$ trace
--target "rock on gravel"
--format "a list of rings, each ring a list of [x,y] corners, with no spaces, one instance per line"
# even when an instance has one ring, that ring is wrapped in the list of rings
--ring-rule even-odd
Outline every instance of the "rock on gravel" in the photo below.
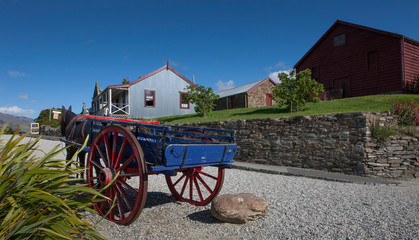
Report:
[[[263,217],[266,215],[269,204],[264,200],[255,196],[255,195],[248,193],[241,193],[239,194],[226,194],[220,195],[213,199],[211,203],[211,214],[216,218],[224,222],[239,223],[245,223],[249,221],[253,221]]]

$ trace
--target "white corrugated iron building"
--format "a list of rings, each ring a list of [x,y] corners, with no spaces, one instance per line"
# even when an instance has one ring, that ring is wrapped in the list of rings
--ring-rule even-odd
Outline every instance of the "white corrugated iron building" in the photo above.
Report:
[[[127,84],[111,85],[107,86],[104,90],[99,89],[97,81],[92,100],[91,114],[101,116],[106,116],[120,118],[143,118],[147,119],[167,116],[189,114],[195,113],[194,109],[194,105],[189,102],[183,100],[183,96],[187,94],[186,87],[195,84],[179,73],[168,64],[144,76],[142,76],[136,80]]]

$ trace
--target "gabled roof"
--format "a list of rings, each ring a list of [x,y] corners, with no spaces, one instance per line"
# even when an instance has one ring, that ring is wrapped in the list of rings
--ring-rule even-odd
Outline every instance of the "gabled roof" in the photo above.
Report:
[[[374,32],[378,34],[386,35],[392,37],[402,39],[407,39],[411,41],[416,42],[417,45],[419,43],[418,42],[412,39],[411,39],[399,34],[389,32],[376,29],[355,24],[339,20],[337,20],[326,32],[300,60],[294,65],[294,68],[297,68],[298,65],[315,50],[324,39],[332,32],[333,32],[336,27],[336,26],[341,25],[349,26],[350,27],[357,28],[362,30]]]
[[[169,62],[164,66],[144,76],[142,76],[132,82],[131,82],[127,84],[109,85],[107,88],[120,88],[129,87],[152,76],[164,70],[169,70],[171,71],[177,75],[185,81],[191,85],[195,86],[197,85],[185,77],[169,65]]]
[[[248,93],[259,86],[267,81],[269,81],[273,83],[274,85],[278,85],[269,77],[264,79],[250,83],[237,87],[221,91],[215,93],[220,96],[220,98],[236,95],[244,93]]]

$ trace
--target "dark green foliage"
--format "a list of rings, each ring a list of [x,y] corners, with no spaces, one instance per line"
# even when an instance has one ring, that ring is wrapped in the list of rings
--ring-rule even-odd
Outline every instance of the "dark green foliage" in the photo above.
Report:
[[[211,87],[207,88],[201,85],[197,85],[196,87],[191,85],[190,85],[185,89],[189,91],[188,92],[188,93],[185,97],[186,100],[196,105],[195,108],[196,113],[201,116],[205,118],[207,113],[211,111],[215,106],[215,102],[218,100],[219,96],[213,92],[212,88]]]
[[[40,114],[36,120],[35,121],[41,126],[50,126],[55,128],[59,128],[60,126],[60,124],[58,120],[54,119],[52,119],[52,112],[53,110],[57,110],[61,111],[61,109],[44,109],[46,110],[42,110]],[[51,112],[51,116],[50,114]]]
[[[95,231],[92,224],[84,220],[86,216],[86,211],[95,212],[91,207],[93,202],[97,201],[97,196],[103,197],[99,192],[79,183],[81,179],[69,178],[84,170],[73,166],[77,153],[70,162],[60,159],[55,159],[57,155],[65,149],[58,149],[59,144],[48,153],[42,153],[36,148],[40,138],[25,144],[21,143],[27,134],[19,137],[13,136],[5,143],[0,140],[0,239],[104,239],[101,235]],[[5,126],[0,131],[0,137],[4,134]],[[36,153],[41,155],[43,157],[36,157]]]
[[[13,134],[14,132],[14,131],[11,127],[7,127],[4,133],[5,134]]]
[[[289,74],[283,73],[279,73],[278,77],[281,83],[273,88],[273,99],[277,102],[279,106],[285,106],[292,111],[293,108],[298,110],[303,108],[306,102],[317,102],[321,100],[317,97],[318,93],[324,91],[323,85],[317,82],[313,79],[311,79],[311,73],[310,69],[306,69],[305,71],[300,71],[297,75],[295,71],[291,71]]]
[[[122,83],[123,84],[128,84],[131,82],[128,80],[128,76],[127,78],[123,78]]]

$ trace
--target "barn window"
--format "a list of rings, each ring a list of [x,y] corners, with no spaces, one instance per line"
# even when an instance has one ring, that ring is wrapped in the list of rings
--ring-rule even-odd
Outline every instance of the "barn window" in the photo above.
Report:
[[[346,44],[346,36],[345,34],[341,34],[339,35],[334,37],[334,45],[335,47],[340,46]]]
[[[368,67],[367,65],[368,71],[378,70],[377,69],[377,55],[375,51],[371,52],[370,51],[367,55]]]
[[[189,101],[187,101],[185,97],[189,94],[188,93],[182,92],[180,92],[180,108],[183,109],[188,109],[190,108],[190,104]]]
[[[319,81],[320,80],[319,67],[313,67],[312,70],[312,78],[316,80],[317,81]]]
[[[145,107],[155,107],[155,90],[145,90]]]

